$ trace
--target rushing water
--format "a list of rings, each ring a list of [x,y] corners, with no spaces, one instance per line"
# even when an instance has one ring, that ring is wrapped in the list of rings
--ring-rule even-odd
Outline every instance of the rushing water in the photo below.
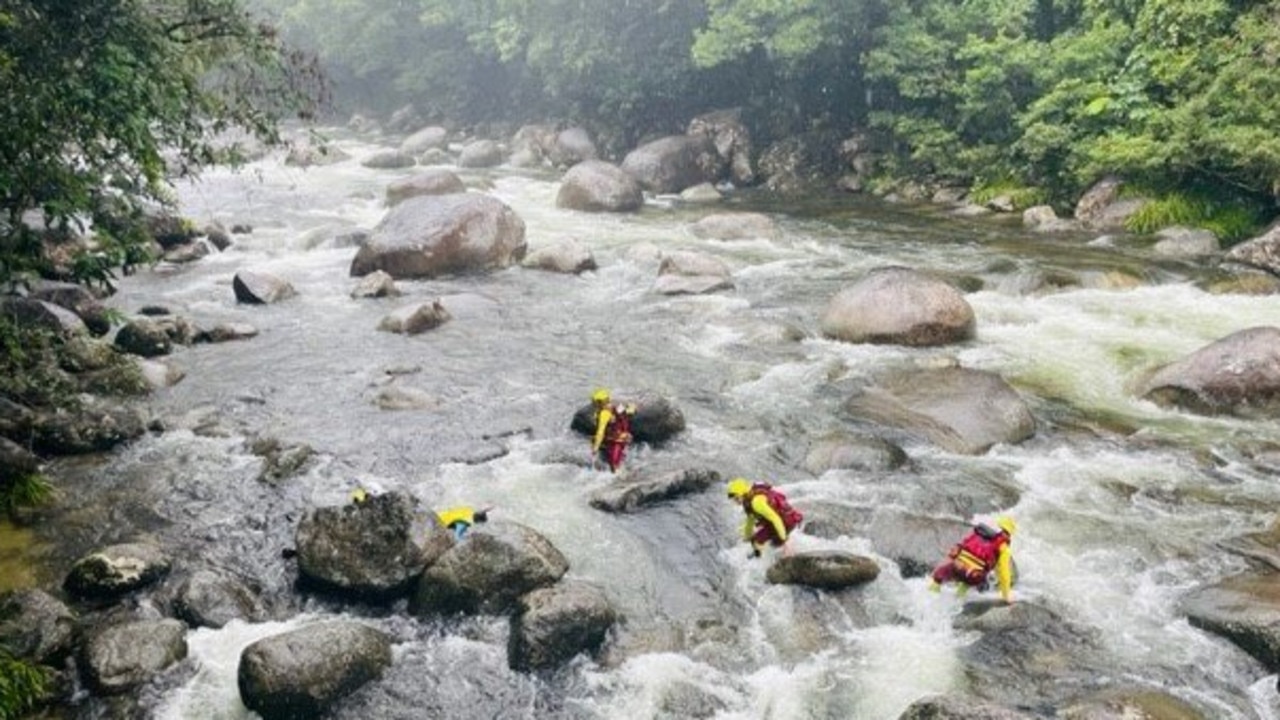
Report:
[[[335,710],[339,718],[895,718],[918,697],[968,687],[958,652],[975,638],[950,626],[960,602],[901,577],[891,561],[869,588],[840,597],[765,584],[763,567],[734,543],[739,511],[715,491],[623,517],[592,510],[585,496],[611,479],[583,467],[587,444],[567,431],[570,416],[596,386],[665,395],[684,411],[689,430],[668,447],[635,451],[632,467],[707,467],[780,484],[796,502],[889,507],[946,517],[1007,510],[1018,518],[1019,598],[1047,606],[1098,637],[1099,682],[1157,687],[1192,702],[1211,718],[1280,718],[1273,677],[1231,644],[1191,628],[1176,608],[1184,592],[1244,568],[1214,543],[1269,526],[1280,491],[1273,478],[1234,458],[1280,438],[1276,423],[1201,418],[1156,408],[1128,390],[1139,374],[1241,328],[1280,322],[1280,298],[1211,295],[1197,289],[1195,267],[1148,257],[1140,247],[1085,247],[1086,238],[1036,238],[1005,222],[956,219],[847,196],[792,205],[746,193],[714,208],[768,211],[782,228],[778,239],[698,240],[688,226],[713,208],[652,201],[637,215],[595,215],[558,210],[556,176],[508,171],[460,172],[469,185],[504,200],[525,220],[530,248],[572,236],[591,247],[601,268],[578,277],[514,268],[483,276],[399,283],[405,298],[352,301],[351,248],[333,247],[336,233],[377,224],[386,183],[413,171],[376,171],[352,161],[307,169],[284,167],[273,157],[238,173],[218,170],[179,190],[186,216],[254,226],[228,250],[185,267],[145,271],[126,280],[114,303],[127,312],[160,303],[204,326],[220,321],[246,321],[262,330],[255,340],[181,349],[171,358],[188,376],[154,400],[170,431],[139,440],[93,471],[72,472],[61,534],[68,553],[149,534],[183,550],[183,563],[229,567],[261,584],[275,621],[191,632],[187,669],[144,695],[144,705],[158,718],[249,718],[234,689],[237,653],[253,639],[337,613],[363,617],[398,638],[393,668]],[[306,506],[342,502],[354,481],[410,491],[432,505],[496,505],[495,514],[539,529],[569,557],[572,575],[601,585],[626,619],[601,664],[582,659],[552,676],[526,676],[505,669],[505,622],[492,618],[430,623],[374,608],[345,607],[292,592],[293,570],[279,556]],[[897,435],[914,462],[895,472],[810,475],[799,469],[808,441],[852,424],[840,409],[851,389],[877,371],[941,357],[1002,374],[1028,399],[1041,426],[1035,439],[977,457],[957,456]],[[894,263],[984,282],[967,297],[978,316],[975,341],[937,350],[851,345],[820,339],[816,321],[830,295],[872,269]],[[661,250],[692,249],[722,257],[734,269],[735,290],[702,297],[665,297],[650,292]],[[276,486],[261,482],[246,436],[309,444],[320,454],[309,470]],[[300,297],[264,308],[236,305],[229,282],[238,269],[268,270],[292,281]],[[455,319],[415,338],[375,331],[389,309],[438,297]],[[434,401],[425,410],[381,411],[373,400],[390,383],[423,392]],[[867,537],[799,538],[801,546],[873,553]],[[336,143],[357,158],[376,148],[349,137]],[[1144,282],[1132,289],[1114,280],[1127,274]]]

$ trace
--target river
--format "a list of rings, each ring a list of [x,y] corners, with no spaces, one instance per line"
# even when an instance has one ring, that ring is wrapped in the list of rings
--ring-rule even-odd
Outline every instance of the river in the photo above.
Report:
[[[158,303],[199,323],[246,321],[261,330],[254,340],[179,349],[170,359],[187,377],[152,401],[169,431],[147,436],[96,464],[67,463],[54,474],[65,484],[57,564],[98,544],[149,536],[181,552],[180,563],[227,567],[259,584],[273,621],[190,632],[191,659],[140,701],[149,716],[167,719],[251,717],[234,689],[237,654],[255,638],[337,614],[360,617],[392,633],[398,642],[392,669],[334,710],[337,718],[550,718],[891,719],[927,693],[967,691],[961,651],[975,636],[951,628],[961,603],[951,593],[933,594],[881,557],[882,574],[852,602],[764,582],[764,566],[733,542],[740,513],[718,490],[622,517],[593,510],[585,496],[611,479],[582,466],[587,443],[567,430],[570,417],[596,387],[666,396],[683,411],[689,429],[673,444],[633,452],[632,468],[704,467],[779,484],[795,502],[893,508],[960,519],[1001,510],[1018,518],[1019,600],[1043,604],[1098,636],[1095,663],[1115,682],[1163,689],[1216,718],[1279,718],[1275,678],[1231,643],[1191,628],[1176,607],[1185,592],[1245,568],[1215,544],[1271,525],[1280,485],[1239,456],[1280,439],[1277,423],[1201,417],[1157,408],[1129,392],[1138,375],[1242,328],[1280,321],[1280,297],[1211,295],[1196,286],[1204,271],[1192,264],[1156,259],[1136,243],[1087,247],[1088,236],[1038,237],[1005,220],[952,218],[940,211],[845,195],[791,202],[742,192],[711,208],[653,199],[634,215],[587,214],[556,209],[557,174],[500,169],[458,171],[469,187],[504,200],[525,220],[530,248],[573,237],[591,247],[600,268],[578,276],[511,268],[483,276],[399,283],[405,298],[351,300],[353,247],[336,247],[332,237],[381,219],[385,184],[414,170],[371,170],[354,160],[300,170],[271,156],[237,172],[217,168],[178,189],[184,216],[253,226],[229,248],[191,265],[143,271],[125,279],[111,304],[128,313]],[[599,584],[626,618],[602,663],[581,659],[556,674],[529,677],[506,669],[503,620],[419,621],[383,608],[348,606],[293,592],[294,571],[281,556],[305,507],[342,502],[356,483],[412,492],[431,505],[495,505],[494,515],[536,527],[567,555],[571,575]],[[887,432],[913,459],[905,469],[873,473],[831,471],[815,478],[799,468],[809,441],[856,424],[840,409],[853,388],[879,370],[940,358],[1002,374],[1029,402],[1040,426],[1034,439],[970,458]],[[875,267],[899,264],[983,283],[967,296],[977,316],[976,340],[935,349],[851,345],[820,338],[817,319],[830,296]],[[691,249],[720,257],[732,266],[735,289],[704,296],[663,296],[649,292],[664,249]],[[710,211],[766,211],[781,228],[778,238],[735,241],[698,240],[689,225]],[[304,473],[274,485],[257,480],[260,463],[245,440],[258,435],[312,446],[318,455]],[[376,331],[379,319],[395,306],[440,297],[454,318],[441,328],[412,338]],[[266,270],[290,280],[299,296],[272,306],[236,305],[230,279],[240,269]],[[432,399],[423,410],[381,411],[373,400],[388,384],[413,389]],[[800,546],[872,553],[868,537],[800,538]],[[376,149],[374,141],[335,131],[335,145],[358,159]]]

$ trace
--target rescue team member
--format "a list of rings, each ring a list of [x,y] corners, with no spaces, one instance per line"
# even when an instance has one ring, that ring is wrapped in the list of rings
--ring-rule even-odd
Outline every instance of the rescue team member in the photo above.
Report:
[[[605,389],[597,389],[591,396],[596,415],[596,428],[592,441],[592,464],[594,468],[598,458],[603,460],[615,474],[624,461],[627,447],[632,442],[631,422],[636,410],[634,404],[610,405],[610,392]]]
[[[743,540],[752,543],[752,557],[759,557],[765,545],[781,546],[786,543],[791,533],[803,520],[803,514],[791,507],[784,494],[766,483],[752,483],[740,477],[730,481],[727,486],[727,495],[729,499],[741,504],[745,515],[742,531]]]
[[[948,553],[948,559],[936,567],[931,575],[930,590],[938,591],[943,583],[953,582],[958,585],[957,594],[963,596],[971,586],[983,591],[987,590],[991,571],[995,573],[1000,594],[1005,603],[1012,603],[1011,592],[1013,576],[1013,561],[1011,547],[1011,540],[1017,529],[1017,523],[1010,517],[1002,516],[995,521],[995,528],[980,522]]]
[[[487,522],[489,510],[493,508],[485,508],[478,511],[470,507],[461,506],[444,510],[437,513],[438,518],[443,526],[453,531],[455,539],[460,541],[473,524]]]
[[[460,506],[436,512],[441,525],[453,532],[455,540],[461,540],[473,524],[488,522],[488,512],[493,508],[487,507],[478,511],[468,506]],[[372,494],[363,487],[357,487],[350,495],[353,504],[361,505],[371,498]]]

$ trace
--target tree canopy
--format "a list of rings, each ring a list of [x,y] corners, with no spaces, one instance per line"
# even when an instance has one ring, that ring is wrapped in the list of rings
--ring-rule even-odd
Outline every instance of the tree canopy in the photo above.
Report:
[[[373,83],[362,83],[365,103],[414,104],[435,117],[464,123],[553,117],[624,130],[627,137],[669,131],[701,111],[740,105],[765,139],[827,123],[840,132],[870,127],[892,151],[889,172],[981,185],[1009,181],[1041,187],[1057,198],[1067,198],[1103,175],[1115,172],[1156,188],[1197,188],[1269,201],[1280,191],[1280,137],[1274,130],[1280,109],[1280,0],[857,0],[480,0],[468,4],[441,0],[259,0],[281,14],[287,28],[312,41],[340,75],[387,82],[385,96],[367,94]]]
[[[138,247],[134,221],[145,203],[168,201],[166,178],[226,157],[227,146],[217,140],[217,133],[237,127],[268,143],[277,140],[277,121],[290,111],[310,112],[321,97],[317,67],[302,55],[283,46],[274,28],[258,21],[236,0],[11,0],[0,7],[0,159],[0,281],[9,281],[40,269],[39,236],[27,214],[39,210],[43,226],[63,229],[92,220],[105,264],[119,264],[130,249]]]

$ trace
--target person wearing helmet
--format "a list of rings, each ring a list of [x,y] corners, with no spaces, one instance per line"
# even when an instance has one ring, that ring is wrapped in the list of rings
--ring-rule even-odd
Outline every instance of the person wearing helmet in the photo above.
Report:
[[[957,593],[963,596],[971,586],[983,591],[987,589],[991,572],[995,573],[1000,594],[1005,603],[1012,604],[1013,560],[1010,541],[1017,530],[1017,524],[1011,517],[1003,516],[996,519],[994,528],[984,523],[978,523],[948,554],[947,560],[937,566],[931,574],[930,589],[937,592],[944,583],[953,582],[958,585]]]
[[[634,404],[610,404],[611,395],[607,389],[597,389],[591,397],[596,415],[596,429],[592,439],[592,465],[595,466],[598,459],[604,460],[611,472],[616,473],[624,460],[627,447],[632,442],[631,422],[636,410]]]
[[[478,511],[468,506],[460,506],[440,511],[436,514],[442,525],[453,532],[455,540],[460,541],[473,524],[487,522],[489,511],[493,508],[484,508]]]
[[[741,537],[752,546],[751,557],[759,557],[763,548],[769,545],[782,546],[787,542],[791,533],[803,520],[803,514],[791,506],[784,494],[767,483],[752,483],[738,476],[727,484],[727,497],[742,506],[745,516]]]

